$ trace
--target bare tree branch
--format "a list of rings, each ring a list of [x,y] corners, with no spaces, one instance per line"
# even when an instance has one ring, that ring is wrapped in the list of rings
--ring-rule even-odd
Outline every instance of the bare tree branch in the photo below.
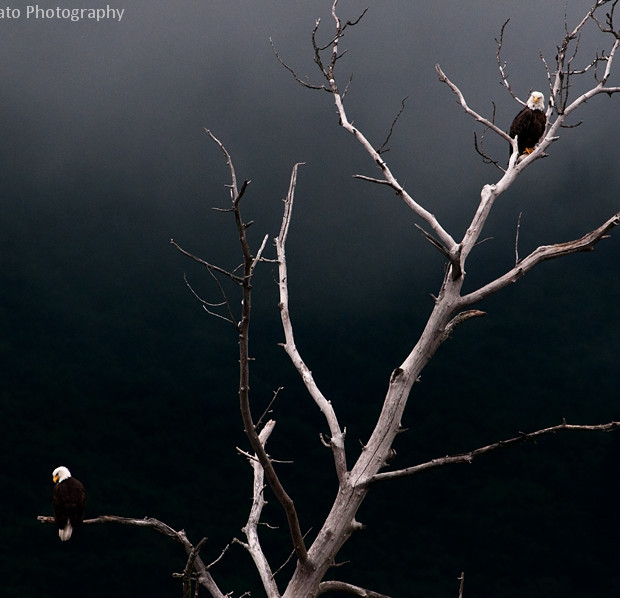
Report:
[[[217,307],[221,307],[226,305],[226,300],[218,303],[214,303],[208,302],[200,297],[198,293],[194,289],[187,278],[187,274],[184,274],[184,281],[191,292],[198,301],[207,306],[212,308]]]
[[[203,259],[187,251],[180,246],[178,244],[174,239],[171,239],[170,242],[174,247],[184,255],[199,263],[203,265],[211,272],[216,272],[228,277],[237,284],[242,284],[243,280],[241,277],[237,276],[233,273],[225,269],[210,263]]]
[[[476,317],[481,317],[486,315],[486,313],[482,311],[478,310],[467,310],[457,314],[446,326],[442,334],[442,342],[448,338],[456,327],[467,320]]]
[[[620,27],[617,31],[615,28],[614,21],[614,16],[615,10],[618,4],[619,0],[613,0],[612,6],[610,12],[605,14],[605,25],[602,24],[596,15],[593,10],[591,17],[595,21],[601,32],[605,33],[609,33],[615,37],[616,39],[620,39]],[[599,4],[604,4],[607,2],[603,2]]]
[[[444,246],[427,231],[422,227],[415,222],[414,225],[422,234],[427,241],[432,245],[449,260],[450,256],[448,252]]]
[[[503,275],[479,289],[461,297],[460,302],[461,306],[467,306],[478,302],[510,284],[515,282],[535,266],[544,261],[580,252],[591,251],[598,242],[606,238],[609,231],[620,224],[620,211],[596,229],[573,241],[545,246],[540,246]]]
[[[555,69],[541,56],[549,84],[551,101],[547,111],[548,130],[532,154],[519,160],[517,140],[512,138],[495,123],[495,104],[491,120],[470,108],[462,92],[436,64],[439,79],[450,88],[467,114],[486,128],[481,138],[474,136],[476,152],[503,171],[498,181],[482,187],[478,207],[459,244],[431,213],[402,187],[382,156],[404,107],[404,100],[383,144],[376,149],[347,115],[343,102],[351,77],[342,91],[336,76],[336,64],[347,53],[339,48],[346,30],[360,22],[366,10],[355,20],[342,22],[337,13],[338,0],[333,0],[331,13],[335,29],[325,45],[318,42],[319,19],[312,30],[313,57],[326,83],[317,86],[302,78],[282,60],[270,39],[276,58],[303,87],[331,92],[341,126],[355,138],[382,173],[377,178],[359,174],[354,177],[391,188],[430,231],[416,225],[448,262],[434,306],[421,335],[401,364],[391,372],[380,414],[371,435],[350,469],[345,448],[346,428],[341,427],[332,403],[323,395],[296,347],[290,313],[286,245],[291,220],[299,162],[292,171],[279,234],[275,239],[278,268],[279,307],[285,340],[283,347],[299,373],[311,397],[325,417],[330,436],[320,435],[321,441],[331,448],[339,486],[329,513],[308,549],[293,500],[286,492],[273,466],[277,462],[267,454],[266,443],[276,423],[270,419],[258,433],[271,404],[255,423],[250,404],[250,354],[249,337],[252,303],[252,282],[257,264],[269,260],[264,257],[268,234],[254,254],[246,231],[253,222],[242,219],[241,204],[251,181],[246,180],[239,186],[231,155],[209,129],[204,130],[223,153],[230,172],[230,207],[218,210],[233,213],[243,260],[240,266],[230,272],[188,252],[171,240],[178,251],[206,267],[223,297],[220,303],[206,303],[185,279],[188,288],[208,312],[236,326],[239,343],[239,405],[245,432],[254,453],[243,451],[253,469],[253,499],[244,532],[247,543],[234,538],[232,542],[241,544],[252,558],[268,598],[297,598],[337,592],[365,598],[390,598],[382,594],[343,581],[324,581],[327,571],[334,566],[338,552],[352,534],[364,526],[355,519],[361,504],[374,482],[405,477],[450,464],[470,463],[480,455],[561,431],[612,431],[620,427],[620,421],[597,425],[557,425],[484,446],[462,454],[450,455],[403,469],[386,471],[395,452],[391,444],[402,430],[401,421],[415,383],[430,360],[459,324],[485,313],[468,307],[509,285],[542,261],[591,249],[620,223],[620,212],[578,240],[539,247],[521,261],[518,254],[519,222],[515,240],[515,266],[502,276],[472,292],[462,295],[467,259],[472,250],[481,243],[480,238],[495,200],[513,184],[519,174],[537,159],[545,156],[545,149],[558,138],[558,132],[565,124],[566,117],[595,95],[617,93],[620,88],[607,86],[620,42],[620,33],[614,23],[614,12],[620,0],[598,0],[572,31],[565,20],[565,36],[558,47]],[[259,540],[258,530],[265,503],[265,479],[284,510],[297,563],[282,597],[279,592],[273,572]],[[103,516],[86,520],[85,524],[117,523],[153,529],[181,543],[188,557],[182,574],[176,574],[182,580],[184,598],[197,595],[199,586],[206,588],[213,598],[225,598],[209,571],[226,554],[230,543],[210,565],[206,566],[199,554],[206,541],[205,537],[194,547],[185,534],[153,518],[136,519],[113,516]],[[580,33],[591,18],[611,44],[581,68],[576,67]],[[513,150],[506,171],[485,152],[483,142],[487,129],[510,143]],[[241,312],[238,322],[221,282],[225,276],[242,290]],[[501,28],[496,55],[502,85],[522,104],[510,85],[506,65],[501,56],[507,20]],[[569,103],[572,81],[588,72],[594,72],[596,85]],[[594,13],[606,4],[611,6],[604,21]],[[463,598],[464,576],[461,572],[458,598]],[[40,522],[51,523],[55,518],[39,516]],[[218,314],[215,309],[226,310],[227,315]]]
[[[211,267],[207,267],[207,271],[214,281],[219,290],[223,300],[228,316],[224,316],[212,310],[209,304],[203,303],[203,308],[210,314],[221,318],[236,326],[235,319],[230,301],[229,302],[228,296],[223,287],[216,273]],[[191,286],[187,283],[191,291],[195,294]]]
[[[433,214],[429,212],[413,199],[405,189],[400,184],[389,168],[387,164],[360,130],[351,124],[347,117],[335,80],[331,79],[330,81],[336,105],[340,118],[340,125],[346,130],[354,136],[371,157],[376,165],[380,168],[386,182],[412,211],[427,223],[432,229],[437,237],[445,247],[449,255],[458,253],[458,247],[455,241],[443,228]],[[359,174],[357,178],[362,178]]]
[[[505,172],[504,168],[499,165],[499,160],[497,160],[488,155],[484,149],[483,145],[484,139],[484,131],[482,135],[479,143],[477,133],[474,131],[474,145],[475,151],[482,157],[484,164],[491,164],[496,167],[499,171]]]
[[[274,392],[271,400],[257,421],[256,426],[257,430],[261,428],[262,422],[265,417],[270,413],[271,413],[271,409],[278,395],[283,388],[284,387],[278,387]]]
[[[274,577],[278,575],[295,556],[295,552],[293,551],[292,551],[276,571],[273,573]],[[312,528],[309,528],[304,535],[304,540],[308,534],[312,531]]]
[[[331,78],[330,84],[340,119],[340,125],[346,130],[353,135],[371,157],[373,161],[381,170],[386,182],[412,211],[429,225],[443,246],[446,254],[450,256],[455,265],[458,261],[458,246],[454,240],[440,224],[433,214],[429,212],[418,203],[411,196],[400,184],[389,168],[387,164],[360,130],[348,120],[335,79]],[[356,178],[366,178],[358,174]]]
[[[519,239],[521,220],[522,216],[522,212],[520,212],[518,217],[515,236],[515,267],[519,262]]]
[[[517,140],[512,138],[491,121],[470,108],[461,92],[437,65],[438,76],[457,96],[461,105],[470,116],[510,143],[513,149],[508,168],[496,183],[483,185],[477,210],[460,243],[456,243],[431,214],[409,196],[399,184],[385,162],[358,128],[348,119],[336,79],[334,67],[339,53],[341,23],[335,12],[337,1],[331,6],[336,30],[332,43],[332,59],[328,66],[319,58],[315,58],[323,74],[328,80],[340,119],[340,125],[354,136],[381,170],[385,183],[381,179],[362,175],[356,177],[376,184],[387,184],[407,203],[414,213],[430,225],[433,234],[425,231],[425,235],[450,260],[432,312],[420,337],[405,360],[392,373],[381,411],[372,434],[352,468],[339,478],[339,489],[330,513],[308,552],[312,570],[298,567],[285,592],[284,598],[295,598],[320,582],[328,564],[332,562],[340,547],[356,528],[355,515],[371,483],[386,477],[396,477],[410,473],[378,472],[386,466],[393,451],[392,442],[401,429],[401,418],[413,386],[425,366],[458,323],[484,313],[477,310],[463,310],[480,297],[477,291],[461,297],[461,291],[465,276],[465,262],[473,248],[477,246],[487,219],[496,199],[513,184],[519,174],[536,160],[545,156],[545,149],[558,138],[557,132],[564,121],[564,115],[559,115],[545,136],[531,154],[518,160]],[[606,235],[602,229],[585,236],[582,243],[539,249],[519,263],[519,267],[531,267],[540,261],[586,249]],[[483,288],[487,294],[497,291],[507,283],[499,279]],[[320,48],[314,43],[315,55],[328,46]],[[610,228],[617,223],[614,219],[608,223]],[[500,61],[500,72],[506,75]],[[457,455],[455,462],[465,457]]]
[[[83,520],[83,525],[114,523],[124,525],[150,528],[177,541],[182,544],[188,556],[192,555],[195,548],[187,538],[186,534],[183,530],[177,531],[166,524],[154,518],[150,518],[146,517],[142,519],[123,517],[111,515],[104,515],[93,518]],[[226,596],[220,591],[200,556],[196,554],[194,558],[194,569],[198,576],[198,582],[209,591],[213,598],[226,598]],[[54,517],[46,516],[38,516],[37,519],[43,523],[55,523]]]
[[[506,64],[501,57],[501,52],[503,44],[504,34],[506,27],[511,19],[507,19],[502,25],[499,39],[496,38],[497,49],[496,54],[496,59],[502,80],[501,83],[509,92],[512,97],[518,102],[525,106],[525,102],[518,98],[514,92],[508,80],[508,77],[506,71]]]
[[[343,55],[339,53],[339,41],[343,36],[346,28],[358,24],[366,13],[367,9],[354,21],[348,21],[343,25],[336,12],[338,0],[334,0],[332,7],[332,17],[334,21],[336,32],[329,43],[322,46],[317,43],[316,34],[321,20],[317,20],[312,34],[312,41],[315,57],[315,61],[328,83],[328,86],[312,86],[298,77],[293,69],[280,60],[283,65],[289,70],[300,84],[315,89],[327,89],[332,93],[340,119],[340,125],[354,136],[369,154],[375,163],[381,170],[386,182],[404,202],[411,209],[431,227],[449,255],[455,255],[458,251],[457,245],[453,238],[443,229],[435,217],[412,198],[400,184],[391,172],[386,163],[381,157],[381,152],[383,145],[377,151],[363,134],[348,120],[343,103],[343,96],[338,87],[335,77],[335,69],[338,59]],[[326,64],[320,53],[331,48],[330,60]],[[367,177],[357,175],[361,179],[372,180]],[[377,178],[372,182],[378,182]]]
[[[606,14],[606,25],[602,25],[596,14],[597,10],[611,1],[609,0],[597,0],[578,24],[570,31],[565,20],[565,36],[557,49],[556,61],[557,65],[555,76],[550,77],[550,105],[547,113],[548,119],[553,107],[558,115],[555,125],[550,128],[556,132],[563,122],[562,116],[567,116],[580,105],[592,97],[601,93],[611,95],[620,91],[620,87],[605,87],[611,71],[614,56],[620,41],[620,34],[615,31],[613,19],[618,0],[613,0],[610,12]],[[577,46],[581,32],[589,20],[594,20],[601,32],[609,34],[614,38],[614,42],[607,56],[596,57],[589,65],[596,65],[601,61],[606,62],[605,72],[602,78],[597,79],[598,84],[587,92],[580,96],[569,105],[570,77],[587,72],[589,68],[578,70],[572,68],[572,63],[577,47],[570,56],[572,41]],[[549,135],[554,135],[555,132],[549,131]]]
[[[478,140],[478,135],[474,130],[474,146],[475,150],[482,158],[484,163],[493,165],[501,171],[504,172],[506,171],[499,165],[499,161],[494,159],[489,155],[486,152],[484,148],[484,142],[486,134],[488,129],[485,128],[480,136],[480,140]],[[491,122],[495,124],[496,107],[495,102],[492,102],[493,107],[493,111],[492,115]]]
[[[356,174],[352,177],[369,182],[375,183],[375,184],[391,186],[390,182],[384,179],[379,179],[372,177],[371,177],[364,175]]]
[[[224,154],[230,172],[231,182],[229,186],[231,205],[230,211],[234,215],[238,238],[243,258],[242,269],[244,274],[240,276],[218,267],[184,250],[173,239],[171,243],[184,254],[206,266],[219,288],[229,312],[229,317],[227,318],[209,310],[203,305],[211,314],[233,322],[237,329],[239,341],[239,404],[245,432],[252,447],[263,468],[270,487],[285,511],[295,551],[300,562],[304,563],[308,558],[296,511],[293,501],[285,490],[261,441],[251,411],[249,396],[250,362],[249,345],[249,333],[252,304],[252,279],[256,266],[260,261],[269,236],[265,235],[256,255],[253,255],[247,236],[247,230],[251,224],[243,220],[240,207],[241,201],[251,181],[245,180],[239,190],[233,161],[226,147],[208,128],[204,130]],[[229,277],[242,288],[241,318],[235,323],[227,296],[214,273],[218,273]]]
[[[315,90],[322,90],[327,92],[331,92],[329,88],[323,84],[321,85],[315,85],[310,83],[307,78],[302,80],[296,73],[292,67],[285,63],[279,54],[271,37],[270,36],[269,41],[273,51],[276,58],[285,69],[289,71],[297,82],[301,85],[307,88]]]
[[[457,96],[459,104],[462,106],[466,113],[473,117],[477,121],[483,124],[489,129],[493,131],[498,135],[510,143],[514,140],[504,131],[498,127],[491,121],[481,115],[469,107],[461,91],[444,73],[439,64],[435,64],[435,68],[438,74],[440,81],[446,83],[456,96]]]
[[[207,267],[207,270],[217,285],[223,298],[223,301],[219,303],[210,303],[201,298],[189,282],[186,275],[184,275],[184,281],[192,294],[200,301],[204,309],[208,314],[221,319],[231,324],[235,325],[235,320],[229,300],[218,278],[211,268]],[[229,316],[223,316],[212,309],[220,306],[221,307],[225,306]]]
[[[191,583],[192,579],[192,573],[194,569],[195,562],[200,550],[207,540],[206,536],[190,551],[185,568],[181,576],[182,577],[183,591],[183,598],[192,598],[192,587]]]
[[[285,512],[293,544],[297,557],[301,563],[305,563],[308,557],[294,502],[285,490],[261,441],[251,411],[249,396],[250,365],[249,342],[249,334],[252,304],[252,276],[266,242],[265,238],[255,258],[252,253],[246,233],[247,225],[243,220],[240,209],[240,201],[247,186],[247,180],[237,194],[236,177],[231,157],[222,144],[209,132],[212,139],[220,146],[226,157],[231,173],[231,197],[239,241],[243,257],[242,307],[241,318],[237,325],[239,341],[239,401],[244,430],[264,470],[268,483]]]
[[[609,432],[620,428],[620,422],[613,421],[605,424],[593,425],[579,425],[567,424],[565,421],[561,424],[529,433],[520,433],[519,436],[497,442],[478,448],[466,453],[439,458],[414,466],[403,469],[378,473],[368,480],[369,483],[399,478],[416,474],[447,465],[473,462],[476,457],[502,448],[521,443],[561,431],[590,431]]]
[[[519,161],[525,167],[534,160],[547,155],[543,152],[549,144],[558,139],[557,135],[560,129],[576,125],[565,125],[565,118],[587,100],[601,93],[611,95],[620,91],[620,87],[605,87],[611,71],[614,56],[620,42],[620,35],[614,30],[613,15],[618,0],[613,1],[611,12],[607,13],[606,25],[602,25],[595,14],[598,9],[611,0],[597,0],[591,8],[576,26],[570,31],[565,17],[565,35],[557,49],[555,73],[552,72],[541,53],[541,58],[546,72],[550,91],[550,103],[547,113],[549,129],[544,139],[534,153],[527,158]],[[579,48],[579,37],[583,28],[590,19],[594,20],[602,32],[610,34],[615,38],[608,55],[597,55],[584,69],[575,69],[572,64]],[[577,98],[570,104],[568,103],[572,77],[586,73],[592,66],[596,66],[601,62],[605,62],[605,71],[602,77],[597,79],[598,84]],[[466,112],[476,120],[488,126],[491,122],[470,108],[458,87],[452,83],[437,64],[437,69],[440,80],[446,83],[458,97],[459,102]],[[525,104],[516,95],[510,86],[501,54],[504,38],[504,34],[508,21],[502,25],[499,39],[496,39],[497,47],[496,58],[503,85],[520,104]],[[509,142],[513,149],[510,166],[516,166],[518,157],[516,140],[511,138],[497,127],[488,127]],[[549,121],[554,108],[557,116],[554,122]],[[484,159],[485,154],[479,151]]]
[[[291,220],[297,176],[297,171],[300,164],[295,164],[292,171],[289,188],[286,198],[280,233],[275,240],[279,266],[278,284],[279,288],[279,309],[286,343],[282,345],[301,377],[310,395],[324,415],[330,430],[329,444],[333,453],[338,479],[341,481],[347,470],[346,456],[344,442],[346,431],[341,429],[334,410],[331,404],[325,397],[318,387],[311,372],[300,355],[295,343],[289,308],[288,277],[286,255],[286,241]]]
[[[212,561],[208,566],[207,564],[207,569],[209,570],[217,564],[224,556],[226,554],[232,543],[233,542],[229,542],[221,551],[218,557]]]
[[[242,531],[246,536],[248,542],[243,545],[252,557],[268,598],[279,598],[280,594],[268,561],[262,549],[258,533],[258,527],[265,502],[264,497],[264,471],[262,465],[256,458],[249,461],[254,471],[253,496],[253,502],[247,522]],[[258,438],[264,447],[275,426],[275,420],[268,420]]]
[[[387,144],[388,144],[398,120],[404,111],[405,107],[405,103],[408,98],[409,97],[405,97],[401,102],[401,107],[393,121],[388,132],[387,136],[385,140],[377,149],[377,153],[381,154],[389,150],[384,149]]]
[[[338,581],[325,581],[320,584],[317,596],[321,595],[328,592],[338,592],[363,598],[390,598],[389,596],[347,583]]]
[[[209,136],[218,146],[224,155],[231,175],[230,195],[233,206],[237,203],[241,196],[238,191],[237,186],[237,179],[233,163],[230,155],[227,150],[219,139],[217,139],[209,129],[205,128],[205,131]],[[248,181],[246,181],[243,186],[243,192],[247,186]]]
[[[565,118],[590,98],[601,93],[615,94],[620,88],[607,86],[620,37],[614,26],[613,16],[618,0],[614,0],[604,25],[594,12],[610,0],[598,0],[573,30],[568,28],[558,50],[556,70],[552,70],[541,55],[549,84],[551,101],[547,111],[548,131],[532,154],[518,161],[517,142],[495,124],[495,118],[487,119],[471,108],[459,88],[436,66],[440,80],[448,85],[467,114],[511,144],[513,151],[506,171],[485,153],[482,138],[475,137],[475,148],[484,160],[495,164],[504,173],[498,182],[483,187],[478,208],[460,243],[456,242],[435,217],[405,191],[381,156],[404,107],[404,100],[385,141],[377,150],[347,116],[343,101],[348,86],[341,92],[336,79],[336,64],[344,54],[338,47],[346,29],[357,24],[366,11],[355,21],[342,22],[336,12],[338,0],[331,5],[335,32],[328,43],[321,45],[317,39],[320,21],[316,21],[312,34],[313,57],[327,84],[314,85],[300,78],[281,58],[270,40],[275,56],[300,84],[332,93],[341,126],[355,137],[381,171],[381,178],[355,174],[358,179],[391,187],[410,209],[430,227],[431,233],[420,228],[425,236],[449,261],[441,288],[424,331],[406,359],[392,373],[382,408],[374,430],[352,469],[348,470],[344,442],[346,430],[341,428],[332,405],[319,390],[309,369],[301,358],[295,344],[289,310],[288,279],[285,249],[291,218],[298,164],[293,169],[279,236],[275,239],[278,262],[279,305],[285,338],[284,348],[300,374],[311,396],[325,416],[331,434],[326,444],[332,448],[339,486],[332,508],[312,545],[306,550],[294,504],[282,486],[264,446],[274,422],[268,422],[260,435],[252,416],[249,399],[249,348],[248,335],[251,311],[251,282],[255,267],[262,261],[267,239],[265,235],[256,256],[252,254],[246,231],[250,224],[243,221],[239,205],[250,181],[245,181],[239,190],[231,157],[221,142],[207,129],[208,134],[223,152],[230,170],[231,211],[234,215],[243,256],[242,275],[215,266],[187,252],[171,241],[184,254],[204,265],[215,279],[230,317],[225,319],[234,322],[228,299],[219,282],[218,275],[225,276],[241,287],[243,295],[241,318],[236,325],[239,335],[240,359],[239,399],[244,428],[256,455],[247,454],[254,469],[254,500],[244,532],[249,541],[244,545],[253,558],[269,598],[280,596],[269,565],[258,540],[257,531],[264,503],[263,488],[265,477],[284,509],[298,562],[283,598],[294,598],[316,591],[316,596],[331,590],[371,598],[387,598],[383,595],[343,582],[322,580],[340,548],[351,534],[362,527],[354,518],[371,483],[411,475],[447,464],[471,462],[475,457],[500,448],[563,430],[589,430],[610,431],[620,426],[618,422],[592,426],[562,424],[489,445],[463,454],[445,457],[397,471],[380,471],[388,464],[394,439],[401,429],[400,421],[414,383],[437,349],[459,324],[484,312],[466,308],[511,283],[542,261],[591,249],[620,223],[620,213],[611,218],[599,228],[572,242],[539,247],[521,261],[518,255],[518,226],[515,242],[515,266],[504,275],[473,292],[461,296],[467,256],[478,245],[483,228],[496,199],[511,186],[523,169],[545,154],[545,149],[558,138],[559,128],[566,127]],[[599,53],[583,68],[574,67],[581,30],[591,17],[602,32],[615,38],[608,52]],[[184,535],[162,524],[152,525],[156,529],[182,542],[189,556],[183,576],[186,597],[191,589],[190,570],[197,570],[200,584],[209,588],[212,581],[198,554],[201,544],[193,548]],[[594,70],[597,84],[569,104],[570,79]],[[501,57],[506,21],[498,38],[496,57],[503,85],[516,100],[522,103],[512,89]],[[459,597],[463,595],[464,577],[461,573]],[[216,306],[201,300],[205,309]],[[549,119],[555,108],[556,118],[552,123]],[[211,595],[221,596],[217,587]]]

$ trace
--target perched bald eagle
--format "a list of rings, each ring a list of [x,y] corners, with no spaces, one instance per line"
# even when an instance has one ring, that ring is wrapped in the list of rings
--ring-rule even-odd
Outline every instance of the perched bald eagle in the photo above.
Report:
[[[529,97],[526,106],[517,114],[512,123],[509,132],[510,137],[514,138],[517,137],[519,155],[532,153],[535,146],[541,138],[544,132],[546,125],[546,116],[544,110],[544,97],[542,93],[534,90]]]
[[[74,530],[76,530],[81,526],[85,508],[85,502],[86,498],[84,486],[80,481],[72,477],[70,471],[65,466],[60,466],[53,471],[53,481],[55,485],[53,492],[53,505],[55,521],[58,528],[58,533],[61,540],[66,541],[70,539]]]

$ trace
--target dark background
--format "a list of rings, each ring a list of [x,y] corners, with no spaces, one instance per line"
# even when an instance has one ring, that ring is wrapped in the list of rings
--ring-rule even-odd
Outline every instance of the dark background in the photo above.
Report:
[[[126,2],[122,22],[0,20],[1,132],[0,328],[2,468],[1,579],[6,596],[179,596],[180,584],[170,576],[186,563],[181,547],[152,531],[108,525],[87,527],[75,541],[61,545],[53,527],[36,522],[38,514],[51,514],[51,471],[63,463],[88,487],[88,515],[153,516],[186,533],[193,542],[209,537],[202,558],[212,562],[244,525],[251,502],[251,470],[234,446],[248,449],[237,408],[236,338],[234,328],[206,314],[184,284],[183,273],[206,300],[218,300],[207,272],[174,251],[168,240],[229,269],[240,263],[232,217],[210,209],[227,206],[229,175],[222,155],[203,131],[207,126],[229,147],[240,179],[252,179],[243,205],[255,248],[266,234],[276,236],[292,163],[302,161],[288,251],[292,315],[299,349],[346,427],[350,462],[370,433],[392,370],[404,359],[418,337],[442,278],[443,260],[419,235],[411,213],[384,189],[351,179],[354,173],[377,175],[371,162],[338,124],[330,95],[301,89],[275,60],[268,42],[271,35],[283,58],[316,81],[309,35],[318,16],[324,42],[331,36],[330,1],[222,1]],[[467,596],[606,597],[619,594],[617,513],[619,438],[616,434],[566,434],[372,489],[357,518],[368,526],[344,547],[334,576],[395,596],[456,597],[460,571],[465,571]],[[547,263],[481,306],[489,315],[464,324],[440,350],[415,387],[403,423],[410,430],[396,440],[398,468],[562,422],[599,423],[618,419],[619,295],[618,240],[614,234],[593,252]],[[494,39],[509,16],[504,49],[513,88],[522,99],[534,88],[549,94],[539,51],[551,62],[564,29],[564,2],[342,2],[339,11],[352,20],[369,4],[368,16],[342,42],[349,52],[339,64],[341,83],[354,74],[347,100],[348,115],[378,146],[383,140],[404,96],[409,98],[385,158],[406,188],[458,238],[476,209],[481,187],[500,176],[473,152],[473,124],[438,80],[433,66],[438,61],[476,109],[490,115],[505,129],[520,107],[499,84]],[[546,159],[535,163],[497,203],[481,244],[468,261],[468,290],[511,268],[519,213],[521,256],[537,246],[579,237],[618,211],[618,101],[604,96],[590,101],[576,117],[583,125],[564,131]],[[273,457],[295,462],[278,468],[311,538],[322,525],[336,486],[331,457],[317,436],[327,428],[277,343],[281,341],[273,266],[263,265],[255,278],[253,409],[259,415],[282,385],[273,413],[278,422],[268,446]],[[261,596],[250,558],[235,544],[212,572],[223,590]],[[272,496],[264,519],[280,528],[261,532],[274,569],[290,552],[283,518]],[[581,41],[581,66],[608,45],[591,26]],[[567,5],[569,24],[575,24],[591,4],[575,1]],[[504,159],[505,143],[487,139],[487,149]],[[574,94],[592,83],[590,76],[574,86]],[[290,566],[279,575],[284,589]]]

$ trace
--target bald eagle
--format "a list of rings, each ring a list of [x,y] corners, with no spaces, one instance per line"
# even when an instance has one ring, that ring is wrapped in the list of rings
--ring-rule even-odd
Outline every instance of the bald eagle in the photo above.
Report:
[[[74,530],[76,530],[81,526],[85,508],[85,502],[86,498],[84,486],[80,481],[72,477],[70,471],[65,466],[60,466],[53,471],[53,481],[55,485],[53,492],[53,505],[55,521],[58,528],[58,533],[61,540],[66,541],[70,539]]]
[[[540,92],[534,90],[529,97],[526,106],[517,114],[512,123],[509,132],[510,137],[514,138],[517,137],[519,155],[532,153],[535,146],[543,135],[546,125],[546,116],[544,110],[544,95]],[[510,152],[512,155],[512,147]]]

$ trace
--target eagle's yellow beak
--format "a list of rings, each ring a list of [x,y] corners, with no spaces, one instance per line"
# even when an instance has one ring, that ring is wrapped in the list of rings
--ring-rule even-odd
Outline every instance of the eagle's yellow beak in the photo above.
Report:
[[[59,476],[57,475],[55,476],[53,476],[53,482],[56,483],[57,483]]]

